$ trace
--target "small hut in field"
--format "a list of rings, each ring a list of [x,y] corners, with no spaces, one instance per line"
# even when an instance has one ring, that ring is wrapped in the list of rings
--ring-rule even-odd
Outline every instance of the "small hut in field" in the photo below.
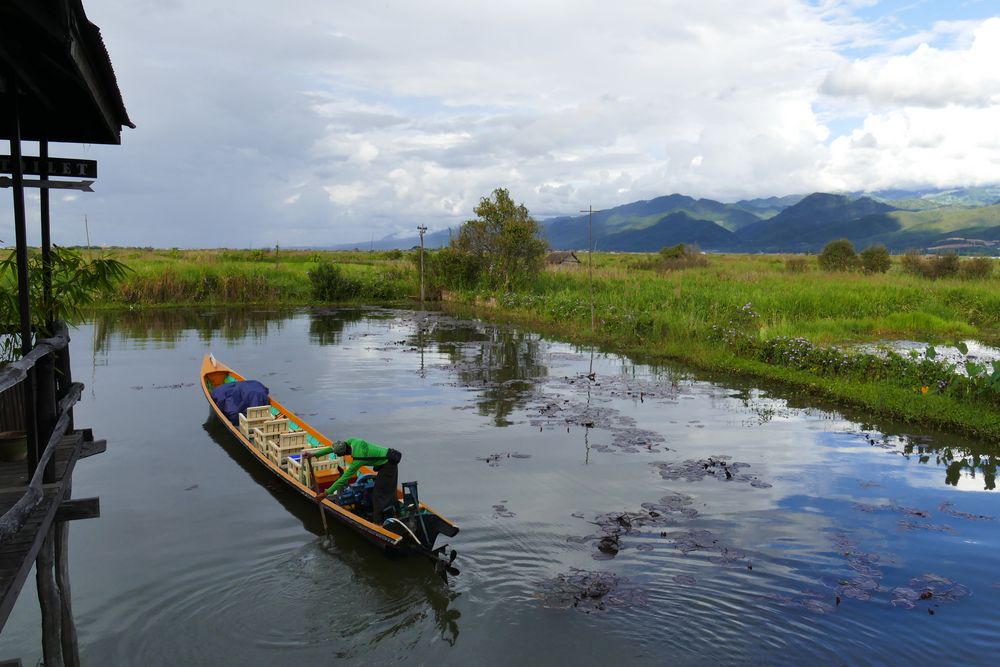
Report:
[[[562,269],[570,268],[579,266],[582,264],[573,251],[553,251],[548,254],[545,259],[545,264],[547,268]]]

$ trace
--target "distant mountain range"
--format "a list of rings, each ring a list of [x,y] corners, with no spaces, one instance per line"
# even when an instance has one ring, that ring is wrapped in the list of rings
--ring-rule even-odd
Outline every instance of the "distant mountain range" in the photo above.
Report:
[[[909,249],[954,249],[960,252],[1000,252],[1000,187],[943,190],[885,191],[870,193],[833,194],[823,193],[745,200],[729,204],[674,194],[594,212],[592,234],[596,251],[656,251],[665,246],[679,243],[696,244],[708,252],[816,252],[832,239],[849,238],[859,249],[880,242],[896,253]],[[546,238],[554,250],[578,250],[588,248],[588,214],[542,220]],[[416,237],[410,239],[388,238],[375,242],[341,247],[408,248],[419,243]],[[426,247],[447,246],[452,230],[425,235]]]

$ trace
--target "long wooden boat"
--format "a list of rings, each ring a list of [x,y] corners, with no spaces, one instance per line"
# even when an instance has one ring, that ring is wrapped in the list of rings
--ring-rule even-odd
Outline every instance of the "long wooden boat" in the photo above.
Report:
[[[318,500],[318,489],[325,489],[340,476],[339,466],[318,466],[326,469],[315,471],[315,479],[311,478],[301,464],[299,456],[291,456],[282,461],[276,450],[258,447],[260,432],[252,433],[249,424],[280,426],[287,433],[303,432],[308,447],[325,447],[333,444],[330,440],[271,396],[266,411],[270,413],[266,418],[260,415],[264,408],[249,408],[256,419],[248,421],[245,414],[240,415],[240,425],[233,424],[212,398],[212,390],[223,383],[245,381],[244,377],[209,354],[204,357],[201,366],[201,386],[205,396],[216,415],[251,455],[279,479],[313,502]],[[434,547],[439,534],[452,537],[458,533],[458,527],[416,498],[416,485],[404,484],[397,492],[398,503],[397,515],[381,525],[372,522],[358,505],[344,506],[325,498],[318,504],[326,515],[354,530],[384,550],[397,553],[418,553],[432,558],[439,574],[458,573],[451,564],[455,557],[455,550],[445,555],[445,546]],[[358,473],[358,479],[375,474],[371,468],[363,466]],[[339,462],[344,467],[351,461],[349,456]],[[300,434],[296,441],[304,440]]]

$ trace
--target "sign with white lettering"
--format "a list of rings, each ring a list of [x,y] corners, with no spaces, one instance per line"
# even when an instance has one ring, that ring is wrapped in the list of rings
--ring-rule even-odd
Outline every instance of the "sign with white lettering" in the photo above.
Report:
[[[97,162],[93,160],[74,159],[51,157],[44,161],[36,157],[22,157],[22,174],[42,175],[65,177],[97,178]],[[0,174],[13,174],[14,159],[8,155],[0,155]],[[43,174],[43,169],[46,165],[48,170]]]
[[[28,187],[54,189],[70,189],[79,190],[87,192],[93,192],[92,186],[93,180],[71,181],[54,181],[41,179],[37,180],[24,179],[23,182],[24,187]],[[0,187],[7,188],[13,186],[13,179],[9,177],[0,177]]]

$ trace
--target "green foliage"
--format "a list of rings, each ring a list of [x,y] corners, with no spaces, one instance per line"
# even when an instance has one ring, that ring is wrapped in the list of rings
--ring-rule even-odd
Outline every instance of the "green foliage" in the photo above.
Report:
[[[904,255],[902,261],[904,271],[924,278],[933,279],[952,277],[958,275],[960,267],[960,260],[956,252],[950,252],[943,255],[936,255],[924,257],[914,250],[908,250]]]
[[[674,271],[709,266],[709,261],[700,251],[696,244],[686,244],[682,243],[672,246],[665,246],[654,256],[630,262],[629,267],[633,269],[646,270],[653,270],[661,272]]]
[[[908,249],[904,254],[901,260],[901,264],[904,272],[912,275],[923,276],[927,273],[925,262],[919,251],[915,249]]]
[[[930,258],[930,260],[935,278],[952,277],[958,274],[960,266],[960,260],[956,252],[952,251],[945,254]]]
[[[784,266],[786,272],[798,274],[799,273],[804,273],[808,271],[810,263],[805,257],[796,256],[786,258]]]
[[[709,266],[708,258],[702,255],[698,246],[694,244],[681,244],[662,248],[659,253],[659,261],[654,268],[660,271],[672,271]]]
[[[32,326],[37,335],[46,336],[52,334],[48,329],[48,319],[60,319],[72,324],[81,321],[83,308],[107,296],[130,271],[129,267],[114,259],[106,258],[86,259],[78,252],[53,245],[51,252],[52,291],[48,302],[43,290],[43,265],[41,252],[31,252],[28,256],[29,295]],[[18,333],[0,336],[0,360],[9,361],[17,357],[21,348],[18,324],[20,320],[18,300],[16,251],[12,250],[0,263],[0,326]]]
[[[330,262],[323,262],[307,272],[312,289],[312,295],[314,300],[325,303],[349,300],[359,295],[361,291],[361,284],[357,281],[345,276],[340,267]]]
[[[959,275],[962,279],[969,280],[982,280],[990,278],[993,273],[995,260],[985,257],[975,257],[962,262],[959,268]]]
[[[685,258],[690,253],[684,243],[680,243],[673,246],[664,246],[659,252],[660,258],[666,260]]]
[[[482,268],[478,258],[460,251],[453,247],[448,247],[432,251],[424,250],[424,259],[425,285],[430,294],[438,294],[444,289],[453,289],[462,290],[473,289],[479,282]],[[420,263],[420,254],[417,250],[410,255],[414,267],[419,271]]]
[[[859,261],[857,254],[853,245],[848,239],[839,239],[826,244],[818,257],[818,262],[821,269],[825,271],[848,271],[857,268]]]
[[[477,218],[464,223],[452,243],[453,249],[474,259],[478,267],[479,276],[491,288],[505,290],[528,283],[538,275],[542,268],[548,244],[541,236],[541,227],[531,216],[524,204],[515,204],[505,188],[496,188],[490,197],[481,199],[479,204],[474,210]]]
[[[881,244],[876,244],[865,248],[860,254],[860,258],[863,269],[866,274],[885,273],[891,268],[892,262],[887,248]]]

